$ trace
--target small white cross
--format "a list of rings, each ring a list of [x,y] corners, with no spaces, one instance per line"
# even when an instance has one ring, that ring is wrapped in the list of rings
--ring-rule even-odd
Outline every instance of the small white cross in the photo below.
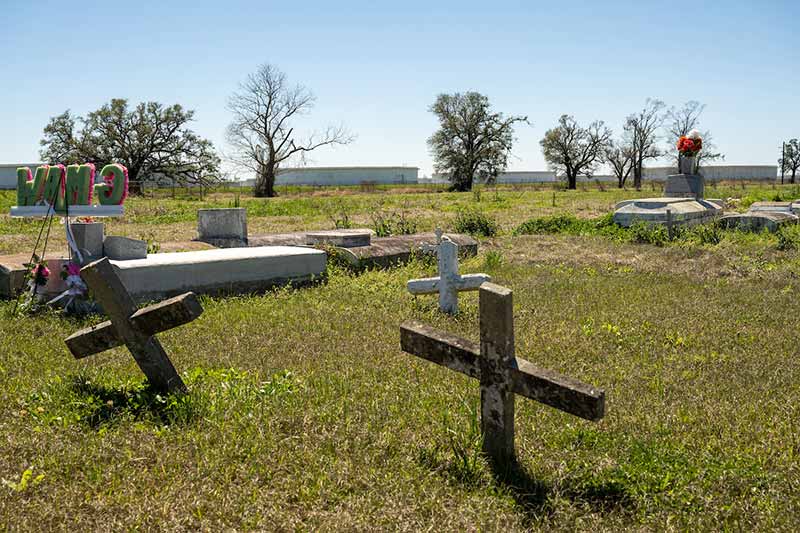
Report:
[[[458,245],[442,233],[441,229],[436,228],[437,243],[436,248],[438,259],[438,277],[409,280],[406,288],[413,294],[428,294],[439,293],[439,307],[441,311],[450,314],[456,314],[458,310],[458,291],[477,290],[483,282],[491,282],[491,277],[486,274],[474,274],[460,275],[458,271]]]

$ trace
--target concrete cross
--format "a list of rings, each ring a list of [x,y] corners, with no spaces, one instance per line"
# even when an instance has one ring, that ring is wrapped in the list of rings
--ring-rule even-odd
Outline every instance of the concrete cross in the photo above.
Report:
[[[496,464],[503,465],[515,459],[514,435],[514,400],[516,393],[585,419],[596,421],[605,416],[605,391],[578,381],[535,366],[529,362],[515,357],[512,290],[490,283],[485,283],[479,288],[480,326],[480,344],[435,330],[417,321],[407,322],[401,326],[401,350],[480,380],[481,393],[481,427],[483,435],[483,452]]]
[[[70,352],[77,358],[83,358],[125,344],[152,386],[162,392],[185,392],[186,388],[155,334],[190,322],[199,316],[203,310],[196,296],[190,292],[138,310],[135,303],[107,258],[103,258],[88,265],[81,270],[81,274],[95,298],[109,317],[109,321],[78,331],[65,340]]]
[[[437,237],[438,277],[408,280],[407,289],[413,294],[426,294],[439,293],[439,307],[442,312],[453,314],[458,313],[458,291],[477,290],[481,284],[492,280],[489,275],[483,274],[474,274],[460,275],[458,271],[458,245],[446,236],[442,237],[442,231],[437,228],[436,233]]]

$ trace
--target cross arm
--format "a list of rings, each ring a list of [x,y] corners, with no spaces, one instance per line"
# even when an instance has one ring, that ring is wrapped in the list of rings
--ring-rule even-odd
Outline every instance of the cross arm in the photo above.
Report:
[[[454,277],[452,283],[457,291],[477,290],[484,282],[491,282],[491,277],[486,274],[479,273],[477,274],[468,274]],[[413,279],[407,282],[407,290],[413,294],[431,294],[439,292],[441,283],[441,277]]]
[[[542,369],[523,359],[515,358],[516,365],[511,370],[511,390],[515,393],[535,400],[560,410],[588,420],[596,421],[602,418],[605,412],[605,395],[603,390],[546,369]],[[411,321],[401,325],[401,347],[404,351],[480,380],[480,348],[478,344],[447,333],[441,332],[416,321]]]
[[[203,309],[196,295],[192,291],[138,310],[130,318],[131,326],[139,332],[148,336],[191,322],[202,314]],[[106,321],[99,324],[79,331],[68,337],[65,341],[70,351],[77,360],[124,344],[111,321]]]
[[[411,279],[407,283],[407,290],[413,294],[432,294],[439,291],[440,278],[436,277],[432,278]]]
[[[593,386],[549,370],[540,368],[525,360],[516,357],[517,368],[512,369],[511,375],[512,381],[512,388],[515,393],[521,395],[582,418],[594,421],[600,420],[605,415],[605,395],[604,391]]]
[[[404,351],[474,378],[480,378],[479,357],[480,350],[477,344],[450,334],[436,330],[418,321],[410,321],[401,325],[401,347]]]

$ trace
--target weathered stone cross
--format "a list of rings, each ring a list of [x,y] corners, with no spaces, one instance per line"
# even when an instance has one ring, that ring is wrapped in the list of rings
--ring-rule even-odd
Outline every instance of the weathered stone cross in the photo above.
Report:
[[[81,276],[110,319],[98,325],[81,330],[68,337],[65,342],[75,358],[83,358],[125,344],[152,386],[161,392],[184,392],[186,388],[155,334],[190,322],[199,316],[203,310],[196,296],[190,292],[138,310],[135,303],[106,257],[84,267],[81,271]]]
[[[449,334],[437,331],[417,321],[407,322],[401,326],[401,346],[404,351],[480,380],[481,391],[481,427],[483,435],[483,452],[496,464],[506,464],[515,459],[514,434],[514,400],[516,393],[585,419],[597,421],[605,415],[605,391],[578,381],[535,366],[529,362],[515,357],[512,290],[490,283],[484,283],[479,290],[480,324],[480,345]]]
[[[442,312],[456,314],[458,310],[458,298],[457,293],[460,291],[477,290],[481,284],[492,280],[489,275],[483,274],[474,274],[460,275],[458,271],[458,245],[446,236],[442,237],[442,231],[437,228],[436,233],[437,237],[438,277],[408,280],[407,289],[413,294],[426,294],[439,293],[439,307]]]

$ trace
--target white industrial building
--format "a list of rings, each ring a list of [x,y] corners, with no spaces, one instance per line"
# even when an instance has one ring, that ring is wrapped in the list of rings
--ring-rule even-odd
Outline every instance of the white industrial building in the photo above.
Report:
[[[496,183],[501,184],[538,183],[551,183],[557,181],[556,173],[553,171],[508,171],[502,173],[497,176]],[[418,180],[420,183],[439,184],[449,183],[449,174],[441,173],[434,173],[431,178]]]
[[[418,180],[419,167],[390,167],[377,166],[375,167],[306,167],[279,169],[276,178],[276,185],[302,185],[325,186],[375,184],[416,184]]]
[[[0,189],[16,189],[17,185],[17,169],[20,167],[29,167],[33,173],[35,171],[36,167],[41,166],[41,163],[15,163],[13,164],[0,164]]]
[[[730,180],[776,180],[779,176],[777,165],[709,165],[700,167],[699,172],[707,180],[713,181]],[[678,173],[676,166],[666,166],[664,167],[652,167],[643,169],[643,179],[660,181],[665,180],[670,175]]]

